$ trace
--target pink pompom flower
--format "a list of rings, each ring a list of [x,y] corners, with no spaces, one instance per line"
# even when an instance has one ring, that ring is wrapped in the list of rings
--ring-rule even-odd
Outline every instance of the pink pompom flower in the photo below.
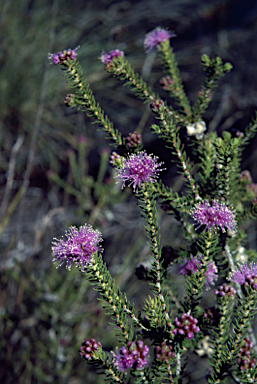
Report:
[[[86,266],[89,262],[92,254],[98,250],[98,244],[102,239],[101,234],[98,230],[94,230],[88,223],[78,229],[75,227],[70,227],[68,231],[66,231],[65,235],[67,239],[54,239],[52,248],[52,252],[54,257],[53,262],[59,262],[58,267],[67,262],[66,266],[70,271],[73,262],[76,262],[77,266],[81,267],[81,270],[84,271]]]
[[[148,52],[152,50],[152,48],[157,47],[158,50],[159,48],[159,44],[166,41],[175,36],[175,34],[165,29],[158,27],[152,31],[145,35],[144,46],[145,46],[146,52]]]
[[[153,183],[158,176],[159,172],[164,169],[160,168],[163,163],[158,163],[156,159],[159,159],[151,154],[149,155],[145,152],[141,152],[139,153],[130,155],[127,159],[126,158],[122,167],[117,169],[117,175],[114,177],[123,182],[122,187],[123,189],[128,181],[128,186],[132,185],[135,192],[141,187],[143,183]]]
[[[235,212],[227,207],[225,204],[220,202],[216,200],[213,200],[211,205],[208,200],[205,200],[197,204],[196,204],[193,210],[191,210],[191,214],[195,220],[198,224],[197,230],[201,225],[205,225],[209,231],[213,230],[215,231],[220,228],[224,233],[226,227],[231,233],[235,232],[236,228]]]
[[[255,290],[257,290],[257,264],[252,262],[249,267],[246,263],[237,266],[236,270],[233,272],[230,278],[230,281],[234,282],[246,287],[250,287],[250,286]]]

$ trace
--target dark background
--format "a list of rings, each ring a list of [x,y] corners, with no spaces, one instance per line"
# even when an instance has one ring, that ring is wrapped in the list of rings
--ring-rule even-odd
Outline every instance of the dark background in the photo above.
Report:
[[[256,52],[257,38],[257,2],[236,0],[109,1],[26,1],[0,0],[0,198],[1,292],[0,296],[1,334],[1,383],[66,383],[73,384],[103,382],[78,356],[78,348],[85,337],[96,337],[108,351],[117,344],[101,308],[96,294],[81,277],[78,271],[54,270],[51,259],[51,242],[53,237],[60,237],[69,225],[82,225],[88,219],[103,232],[105,250],[104,257],[117,281],[133,301],[139,302],[138,290],[148,292],[147,284],[140,288],[132,272],[136,265],[147,257],[149,250],[145,243],[145,237],[135,200],[127,193],[117,204],[113,198],[93,220],[89,208],[84,205],[91,192],[87,190],[79,202],[57,183],[49,179],[49,170],[59,175],[66,185],[74,185],[68,159],[71,152],[77,153],[76,140],[81,134],[86,137],[87,181],[97,179],[101,155],[107,150],[108,144],[102,132],[83,114],[68,108],[63,103],[66,93],[70,92],[59,67],[51,66],[47,57],[48,53],[79,46],[78,57],[97,100],[123,135],[136,130],[141,131],[145,147],[160,157],[167,169],[163,176],[165,183],[180,191],[182,183],[164,145],[151,134],[150,126],[154,119],[148,106],[136,99],[131,91],[105,72],[99,58],[103,50],[120,49],[124,51],[133,68],[144,76],[153,89],[163,95],[159,83],[162,73],[159,59],[152,54],[146,55],[143,48],[145,34],[157,26],[168,28],[177,34],[172,40],[186,92],[192,104],[203,82],[203,73],[200,62],[202,53],[233,63],[234,69],[221,80],[209,108],[204,117],[209,130],[244,130],[254,116],[257,102]],[[162,244],[168,243],[179,248],[181,240],[180,229],[175,219],[161,214]],[[249,169],[255,182],[257,178],[255,137],[243,153],[242,170]],[[205,382],[203,361],[193,355],[191,362],[199,361],[192,375],[187,377],[190,383]],[[246,223],[244,228],[248,234],[248,246],[256,250],[256,229],[254,223]],[[108,165],[103,183],[108,184],[113,172]],[[94,209],[99,201],[93,196]]]

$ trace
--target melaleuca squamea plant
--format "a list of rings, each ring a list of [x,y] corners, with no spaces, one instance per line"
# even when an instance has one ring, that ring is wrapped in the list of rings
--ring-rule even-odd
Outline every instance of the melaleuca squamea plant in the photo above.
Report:
[[[224,63],[220,57],[211,59],[206,55],[201,56],[205,79],[194,104],[190,103],[182,84],[180,73],[170,41],[175,35],[171,31],[159,27],[146,34],[144,45],[146,52],[155,49],[163,65],[164,75],[160,80],[160,85],[177,104],[178,108],[173,107],[149,87],[139,75],[134,72],[123,51],[116,49],[101,54],[100,59],[105,70],[134,91],[135,96],[149,104],[157,122],[151,126],[152,133],[163,139],[172,154],[176,156],[179,172],[183,174],[186,192],[178,193],[161,182],[161,173],[168,165],[144,149],[142,136],[134,131],[124,138],[96,101],[79,63],[77,49],[69,49],[49,56],[53,64],[61,67],[73,91],[64,98],[67,105],[86,112],[103,130],[114,147],[124,146],[125,150],[121,156],[114,149],[109,162],[115,170],[115,178],[121,189],[131,188],[145,222],[146,239],[149,245],[151,263],[147,268],[142,266],[137,271],[137,276],[148,281],[152,294],[144,299],[140,310],[136,311],[114,280],[102,258],[102,250],[99,245],[102,239],[100,232],[87,224],[79,228],[71,227],[62,239],[53,239],[53,261],[70,269],[74,263],[97,290],[107,312],[112,318],[118,338],[111,354],[107,353],[99,340],[86,339],[81,343],[80,356],[100,368],[109,382],[162,383],[182,383],[182,378],[188,374],[186,363],[189,351],[194,351],[198,356],[209,360],[209,368],[205,373],[205,383],[257,383],[256,346],[252,325],[257,309],[257,280],[256,251],[244,249],[245,233],[240,224],[257,217],[257,204],[256,189],[248,171],[241,172],[240,165],[242,152],[257,130],[257,118],[242,132],[237,131],[235,136],[225,130],[220,137],[216,132],[210,132],[203,118],[219,79],[233,68],[230,63]],[[161,229],[158,223],[157,203],[168,214],[175,217],[181,227],[185,245],[183,249],[175,249],[175,244],[161,245]],[[184,282],[183,294],[178,296],[172,282],[172,274],[180,274]],[[211,307],[205,307],[202,298],[207,289],[215,304]],[[193,151],[190,160],[183,144],[183,140],[191,140]]]

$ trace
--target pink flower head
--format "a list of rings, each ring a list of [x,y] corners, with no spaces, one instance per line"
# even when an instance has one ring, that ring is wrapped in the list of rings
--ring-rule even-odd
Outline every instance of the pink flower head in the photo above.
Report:
[[[82,271],[84,271],[86,266],[90,260],[92,253],[96,252],[98,248],[98,243],[102,241],[101,234],[98,230],[94,230],[88,223],[78,229],[75,227],[70,227],[68,231],[66,231],[65,235],[68,240],[60,239],[54,239],[52,251],[54,257],[53,262],[59,262],[58,267],[66,262],[69,270],[71,269],[71,266],[75,261],[79,267],[80,266]]]
[[[206,227],[209,231],[213,230],[215,231],[220,227],[224,233],[226,228],[233,233],[235,231],[236,227],[235,212],[227,207],[225,204],[221,203],[214,199],[211,206],[208,200],[205,200],[195,205],[194,209],[191,212],[191,214],[195,220],[199,223],[197,229],[202,225],[206,225]]]
[[[145,48],[147,52],[151,51],[153,47],[157,47],[158,50],[159,48],[159,44],[166,41],[175,36],[175,34],[165,29],[158,27],[152,31],[146,34],[144,44]]]
[[[179,274],[186,275],[190,276],[196,272],[200,269],[202,265],[201,261],[197,258],[196,258],[191,255],[189,260],[187,260],[185,264],[179,266],[179,271],[178,269]],[[215,280],[217,280],[218,277],[217,272],[217,268],[214,262],[210,260],[207,264],[207,269],[204,275],[206,278],[205,282],[205,286],[207,290],[210,289],[210,285],[213,285]]]
[[[114,363],[117,367],[120,372],[125,372],[135,364],[136,364],[135,368],[138,370],[143,370],[148,363],[148,359],[149,347],[146,345],[144,345],[143,341],[139,340],[136,342],[128,342],[127,347],[123,346],[119,352],[116,347],[116,353],[114,353]]]
[[[52,53],[51,55],[51,52],[48,56],[49,59],[53,61],[51,62],[55,65],[62,63],[68,59],[74,60],[76,58],[77,54],[76,52],[79,47],[74,48],[76,49],[69,49],[62,51],[61,51],[56,54]]]
[[[149,156],[146,152],[142,152],[130,155],[124,162],[123,167],[117,169],[117,174],[115,177],[123,182],[122,188],[124,188],[126,182],[133,186],[134,191],[138,191],[138,188],[144,183],[154,182],[158,176],[159,172],[164,169],[159,168],[164,163],[157,163],[158,158],[150,154]]]
[[[237,268],[230,277],[230,281],[234,282],[247,287],[251,286],[254,290],[257,290],[257,264],[256,264],[252,262],[249,267],[248,267],[247,263],[240,265],[239,264]]]
[[[201,267],[201,262],[196,258],[191,255],[190,254],[190,259],[186,261],[186,263],[182,265],[179,266],[179,274],[186,275],[190,275],[198,271],[199,270],[197,269]],[[197,267],[198,264],[198,268]]]
[[[108,53],[107,54],[104,50],[103,52],[100,58],[101,62],[105,64],[111,63],[114,57],[124,56],[124,52],[117,49],[116,50],[112,50]]]

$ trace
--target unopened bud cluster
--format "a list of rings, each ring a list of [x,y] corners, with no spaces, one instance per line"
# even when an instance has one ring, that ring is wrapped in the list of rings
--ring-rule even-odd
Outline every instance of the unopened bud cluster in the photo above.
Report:
[[[166,341],[163,341],[161,344],[161,346],[157,346],[155,350],[156,354],[157,361],[158,360],[159,360],[163,361],[167,363],[169,363],[170,359],[174,358],[176,353],[172,352],[172,346],[166,344]]]
[[[139,134],[135,131],[131,133],[130,132],[127,138],[126,136],[126,142],[127,146],[132,148],[133,147],[138,147],[142,142],[142,138],[141,134]]]
[[[190,340],[195,336],[193,335],[197,333],[201,330],[200,329],[196,324],[198,323],[198,320],[192,316],[187,313],[183,313],[185,314],[182,314],[181,318],[175,317],[174,321],[176,326],[172,331],[174,335],[186,335],[186,338]]]
[[[214,307],[207,307],[209,308],[205,308],[205,310],[203,314],[204,321],[208,324],[211,325],[217,325],[219,321],[220,317],[220,312],[218,308]]]
[[[168,90],[172,87],[171,86],[174,82],[174,80],[169,76],[165,76],[167,77],[163,77],[160,81],[160,84],[164,90]]]
[[[253,343],[247,336],[244,340],[244,344],[239,350],[239,358],[238,356],[237,362],[241,371],[245,371],[245,370],[254,368],[256,364],[256,359],[251,359],[250,352],[251,354],[251,350],[253,347]]]
[[[217,296],[223,297],[225,296],[229,297],[233,296],[232,297],[236,295],[236,290],[230,285],[223,283],[225,284],[220,285],[214,292]]]
[[[114,150],[110,156],[110,161],[109,159],[110,164],[114,167],[121,167],[123,164],[123,160],[124,162],[123,158],[118,154]]]
[[[74,96],[73,94],[67,94],[65,98],[64,102],[67,106],[71,106],[72,100]]]
[[[155,99],[155,101],[154,99],[151,105],[153,111],[156,112],[160,111],[161,108],[164,104],[163,100],[159,99]]]
[[[76,49],[69,49],[62,51],[60,51],[56,54],[49,54],[49,59],[51,59],[53,64],[55,65],[64,63],[67,59],[73,60],[75,59],[77,55],[76,51],[79,47],[74,48]]]
[[[80,347],[80,356],[84,358],[86,360],[90,360],[92,359],[95,352],[96,351],[97,351],[99,347],[101,348],[102,346],[100,342],[96,342],[96,340],[92,338],[92,339],[88,340],[90,339],[86,338]]]

